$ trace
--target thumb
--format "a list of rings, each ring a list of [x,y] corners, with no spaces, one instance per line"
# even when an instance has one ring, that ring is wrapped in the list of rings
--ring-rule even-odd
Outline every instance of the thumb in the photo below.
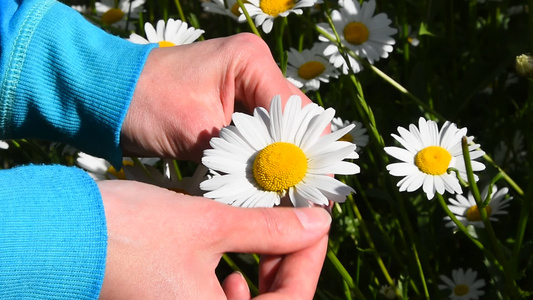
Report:
[[[228,206],[224,218],[225,222],[220,222],[220,227],[216,230],[225,238],[220,241],[220,252],[258,253],[265,254],[283,254],[295,252],[315,244],[328,233],[331,222],[331,216],[327,211],[320,207],[298,208],[287,208],[283,207],[271,208],[240,208]]]

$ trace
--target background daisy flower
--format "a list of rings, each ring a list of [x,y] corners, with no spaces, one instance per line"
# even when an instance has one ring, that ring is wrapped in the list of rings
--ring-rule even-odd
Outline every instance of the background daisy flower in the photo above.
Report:
[[[115,0],[104,0],[95,3],[95,9],[97,14],[101,19],[102,23],[108,25],[112,25],[116,27],[123,28],[127,30],[134,30],[134,24],[131,22],[127,22],[128,19],[139,19],[139,14],[142,10],[142,6],[145,2],[145,0],[120,0],[115,7]],[[124,27],[128,24],[127,28]]]
[[[334,132],[338,130],[346,127],[352,124],[356,126],[342,137],[339,139],[353,143],[357,146],[356,150],[360,152],[361,148],[367,145],[370,137],[366,134],[367,130],[363,126],[361,122],[355,121],[351,122],[347,120],[343,121],[340,117],[337,117],[332,120],[331,125],[331,131]]]
[[[289,81],[299,88],[304,88],[310,91],[314,91],[318,90],[320,86],[320,82],[329,82],[329,77],[337,78],[338,76],[336,69],[323,54],[325,47],[329,44],[325,43],[315,43],[311,49],[305,49],[301,52],[291,47],[288,54],[288,62],[286,76]]]
[[[456,125],[447,121],[439,131],[436,122],[420,117],[418,129],[414,124],[409,125],[409,130],[398,126],[399,135],[391,134],[404,148],[394,147],[384,147],[386,153],[403,162],[389,164],[386,168],[392,176],[406,176],[397,183],[400,191],[412,192],[422,187],[429,200],[434,197],[435,191],[442,195],[446,191],[461,194],[462,190],[455,173],[447,174],[448,168],[456,168],[463,179],[467,177],[462,150],[461,139],[468,133],[466,128],[458,129]],[[474,137],[468,137],[470,155],[473,172],[485,169],[484,164],[473,160],[485,155],[482,150],[475,150],[480,146],[472,143]],[[479,177],[475,176],[476,182]]]
[[[520,131],[516,131],[513,136],[513,140],[508,143],[504,140],[501,140],[496,147],[493,152],[493,159],[495,163],[505,169],[512,170],[518,169],[525,164],[527,155],[524,145],[524,134]]]
[[[241,23],[245,22],[245,18],[239,20],[239,18],[242,13],[239,6],[238,2],[235,0],[226,0],[226,4],[224,0],[211,0],[209,1],[202,2],[202,6],[205,12],[213,13],[228,16],[237,21]],[[248,3],[248,1],[244,0],[243,3]],[[227,2],[227,7],[226,5]]]
[[[330,201],[343,202],[350,193],[355,192],[351,187],[333,178],[327,174],[357,174],[360,170],[357,165],[343,160],[347,158],[358,158],[354,144],[337,140],[351,130],[353,126],[349,126],[336,132],[320,136],[333,117],[335,112],[331,107],[325,110],[314,103],[301,107],[301,99],[297,96],[290,96],[283,113],[280,96],[274,96],[269,111],[260,107],[256,108],[253,116],[240,113],[233,113],[234,124],[222,129],[218,138],[213,138],[210,142],[213,149],[205,150],[202,162],[205,166],[216,172],[215,176],[201,183],[200,188],[206,192],[204,196],[225,203],[237,206],[254,207],[270,207],[280,204],[280,199],[287,194],[294,207],[306,207],[312,204],[327,205]]]
[[[450,204],[448,206],[451,212],[455,214],[457,219],[465,226],[472,225],[479,228],[483,228],[485,227],[481,217],[480,211],[477,205],[474,197],[470,191],[467,198],[461,195],[457,195],[456,199],[449,199]],[[484,208],[488,216],[491,221],[497,221],[496,215],[503,215],[508,213],[504,209],[508,206],[513,197],[506,197],[509,190],[505,187],[499,190],[496,186],[493,186],[490,203]],[[444,219],[450,221],[446,223],[446,227],[452,227],[457,228],[457,225],[452,221],[450,217],[446,217]],[[488,185],[483,190],[481,196],[483,200],[488,198]]]
[[[382,58],[387,58],[389,53],[393,51],[393,47],[395,40],[390,36],[397,33],[397,29],[390,27],[391,21],[384,12],[373,16],[376,6],[376,0],[371,0],[360,5],[358,1],[348,0],[339,0],[340,10],[333,10],[331,13],[331,18],[337,32],[338,32],[341,43],[361,58],[365,58],[372,64]],[[330,55],[330,61],[337,67],[342,66],[343,73],[347,74],[349,69],[348,66],[336,45],[330,44],[326,49],[325,54]],[[361,67],[357,61],[351,57],[349,62],[354,73],[360,72]],[[319,23],[317,26],[328,33],[331,36],[335,36],[328,23]],[[326,42],[331,42],[325,36],[320,35],[319,40]]]
[[[170,47],[172,46],[189,44],[193,42],[204,33],[204,30],[196,29],[193,27],[188,27],[187,23],[180,20],[176,20],[169,18],[167,22],[163,20],[159,20],[155,29],[151,23],[145,23],[145,31],[147,39],[135,33],[130,34],[129,41],[134,43],[141,44],[158,43],[160,47]]]
[[[115,179],[125,180],[129,179],[134,180],[133,178],[127,178],[127,177],[124,171],[124,166],[133,166],[134,164],[133,160],[128,157],[124,157],[122,162],[123,166],[120,170],[116,170],[107,160],[93,156],[83,152],[79,152],[76,160],[76,164],[83,169],[87,171],[92,178],[97,181],[100,180],[117,180]],[[140,161],[145,164],[153,165],[160,159],[156,158],[141,158]]]
[[[287,17],[291,12],[300,15],[304,12],[301,8],[311,7],[318,3],[323,2],[320,0],[249,0],[244,5],[250,16],[254,20],[256,27],[262,26],[262,28],[265,33],[269,33],[272,29],[273,25],[273,20],[277,17]],[[239,18],[240,21],[244,21],[247,17],[242,13]]]
[[[470,268],[465,271],[461,268],[452,271],[452,279],[444,275],[440,275],[440,279],[446,284],[439,284],[438,286],[440,290],[450,290],[451,292],[448,299],[455,300],[461,300],[480,299],[478,298],[486,293],[480,289],[485,286],[485,280],[483,279],[476,280],[477,278],[477,272]]]
[[[199,187],[200,182],[204,180],[206,177],[208,169],[200,164],[197,168],[192,177],[187,177],[179,178],[173,168],[173,161],[168,159],[163,161],[163,171],[151,164],[143,164],[143,167],[136,165],[128,165],[124,166],[124,172],[128,180],[134,180],[154,185],[180,193],[197,196],[201,196],[202,193]]]
[[[79,152],[76,160],[76,164],[80,167],[88,172],[91,177],[95,180],[110,180],[121,179],[125,181],[126,177],[123,169],[117,170],[106,160],[104,159],[92,156],[83,152]],[[123,162],[123,166],[130,165],[134,164],[132,160],[128,158],[124,158]]]

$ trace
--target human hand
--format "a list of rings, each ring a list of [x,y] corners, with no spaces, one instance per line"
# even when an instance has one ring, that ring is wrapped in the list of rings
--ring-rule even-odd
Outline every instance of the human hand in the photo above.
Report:
[[[313,297],[327,247],[327,234],[331,219],[324,209],[318,208],[252,208],[239,208],[226,205],[205,198],[188,196],[150,185],[132,181],[99,181],[98,185],[103,199],[108,229],[108,250],[104,280],[100,296],[101,299],[251,299],[245,280],[238,274],[231,274],[221,286],[214,271],[223,253],[230,252],[268,254],[262,258],[259,275],[259,288],[262,294],[256,299],[309,299]]]
[[[121,145],[127,155],[136,156],[153,156],[200,161],[203,149],[208,148],[210,138],[218,134],[220,128],[229,125],[236,105],[250,112],[257,106],[269,108],[272,97],[279,94],[285,103],[291,95],[296,94],[302,98],[302,106],[311,102],[301,91],[285,79],[263,40],[253,34],[243,33],[228,37],[215,39],[173,47],[153,49],[148,58],[138,82],[121,131]]]

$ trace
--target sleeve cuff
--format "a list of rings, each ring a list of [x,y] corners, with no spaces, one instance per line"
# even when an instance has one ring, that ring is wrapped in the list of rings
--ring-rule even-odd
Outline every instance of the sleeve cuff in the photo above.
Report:
[[[2,222],[0,229],[0,292],[0,299],[96,299],[100,292],[105,270],[107,239],[105,214],[100,193],[96,184],[86,173],[77,168],[60,166],[37,166],[33,165],[0,171],[0,218]]]
[[[22,28],[16,41],[12,57],[17,57],[17,63],[8,68],[7,80],[11,83],[4,106],[5,138],[33,137],[68,143],[92,155],[107,158],[113,165],[120,166],[122,159],[122,153],[120,147],[120,131],[138,79],[149,53],[157,44],[142,45],[134,44],[122,38],[109,34],[85,20],[79,13],[67,6],[60,3],[50,5],[49,1],[37,1],[36,7],[48,3],[49,9],[41,16],[28,14],[28,18],[42,18],[25,24],[33,24],[34,28]]]

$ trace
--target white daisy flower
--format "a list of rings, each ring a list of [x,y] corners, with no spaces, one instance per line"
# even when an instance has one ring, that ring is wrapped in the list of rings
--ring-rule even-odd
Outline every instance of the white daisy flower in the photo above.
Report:
[[[88,172],[91,177],[96,181],[101,180],[113,180],[118,179],[125,180],[129,178],[127,178],[123,168],[116,170],[107,160],[100,158],[92,156],[83,152],[79,152],[76,162],[77,165]],[[141,158],[140,161],[145,164],[154,164],[159,158]],[[135,164],[131,158],[125,157],[122,162],[123,166],[132,166]]]
[[[449,299],[454,300],[475,300],[486,293],[480,289],[485,286],[485,280],[483,279],[476,280],[477,278],[477,272],[470,268],[465,271],[461,268],[452,271],[452,279],[444,275],[441,275],[440,278],[446,284],[439,284],[438,286],[440,290],[450,290],[451,294],[449,295]]]
[[[517,72],[520,76],[523,76],[528,77],[533,75],[533,57],[529,54],[522,54],[516,57],[515,65],[515,68]]]
[[[384,12],[373,16],[376,6],[376,0],[371,0],[360,5],[358,1],[350,0],[339,0],[340,10],[333,10],[331,14],[331,18],[342,44],[361,58],[365,58],[372,64],[382,58],[387,58],[389,53],[393,51],[393,47],[395,40],[390,36],[397,33],[397,29],[390,27],[391,21]],[[337,68],[342,66],[343,73],[347,74],[349,69],[348,64],[344,59],[336,45],[330,44],[325,51],[325,55],[331,55],[330,60]],[[349,56],[349,63],[354,73],[358,72],[363,68],[353,57]],[[319,23],[317,26],[328,33],[331,36],[335,36],[328,23]],[[321,35],[318,39],[325,42],[331,42],[326,37]]]
[[[395,299],[397,298],[395,288],[394,286],[391,286],[387,284],[388,285],[382,285],[380,288],[379,293],[383,295],[386,299]]]
[[[450,204],[448,206],[451,212],[455,214],[457,219],[465,226],[472,225],[479,228],[484,228],[484,224],[481,218],[481,214],[474,197],[470,191],[467,198],[461,195],[457,195],[456,199],[449,199]],[[490,203],[485,208],[486,213],[491,221],[499,221],[495,216],[507,214],[507,213],[504,209],[508,207],[509,203],[514,197],[505,197],[508,193],[508,188],[503,188],[499,190],[496,186],[493,186]],[[457,228],[457,225],[452,221],[450,217],[446,217],[443,219],[447,220],[446,227],[452,227]],[[488,186],[486,186],[482,192],[481,196],[483,200],[488,198]]]
[[[291,12],[300,15],[303,13],[302,7],[303,8],[311,7],[318,3],[322,3],[322,0],[249,0],[244,5],[251,18],[253,18],[257,27],[262,26],[263,32],[268,33],[272,30],[273,22],[276,17],[287,17]],[[241,14],[238,20],[242,21],[246,19],[246,15]]]
[[[139,14],[142,10],[142,6],[145,2],[145,0],[134,0],[130,2],[130,0],[120,0],[116,7],[115,4],[115,0],[103,0],[95,3],[95,7],[97,15],[101,18],[102,23],[108,25],[112,25],[119,28],[124,28],[128,24],[128,28],[125,28],[127,30],[133,30],[134,26],[131,21],[131,19],[139,19]],[[130,22],[127,22],[129,18]]]
[[[329,176],[328,174],[342,174],[347,175],[359,173],[360,169],[358,165],[342,160],[359,158],[353,143],[336,140],[351,130],[353,126],[349,126],[336,132],[320,136],[333,118],[335,111],[331,107],[325,110],[316,104],[308,104],[302,108],[300,96],[290,96],[282,114],[281,99],[279,95],[273,98],[269,112],[263,108],[256,108],[253,116],[240,113],[233,113],[234,124],[222,129],[218,138],[213,138],[210,143],[213,148],[205,151],[202,163],[216,173],[213,177],[201,183],[200,188],[206,192],[204,196],[230,205],[249,207],[270,207],[280,204],[281,198],[288,194],[294,207],[306,207],[314,204],[327,205],[330,201],[343,202],[350,193],[355,192],[351,187]]]
[[[407,36],[406,40],[411,46],[416,47],[419,45],[420,41],[418,38],[418,29],[413,29],[409,24],[407,27]],[[402,30],[400,27],[400,32],[401,34]]]
[[[71,9],[72,8],[77,11],[81,13],[82,14],[90,14],[91,10],[91,8],[85,5],[71,5]]]
[[[493,158],[494,162],[499,166],[505,169],[514,170],[519,168],[525,163],[526,159],[527,153],[524,148],[524,135],[520,131],[516,131],[514,135],[511,144],[509,145],[503,140],[497,145],[494,151]]]
[[[338,140],[342,140],[354,143],[357,147],[356,150],[359,151],[363,147],[367,145],[370,137],[366,134],[367,130],[363,127],[361,122],[355,121],[350,122],[349,120],[344,121],[339,117],[337,117],[332,120],[331,125],[331,131],[334,132],[338,130],[346,127],[352,124],[356,126],[352,130],[347,133],[342,137]]]
[[[246,22],[245,18],[243,19],[238,19],[242,13],[239,6],[238,2],[235,0],[211,0],[202,2],[202,6],[205,12],[218,14],[228,16],[237,21],[241,23]],[[243,3],[249,3],[248,1],[244,0]],[[226,5],[227,2],[227,7]]]
[[[336,69],[323,54],[324,50],[328,44],[326,43],[315,43],[312,48],[303,50],[302,52],[297,52],[299,51],[291,47],[288,53],[288,62],[286,74],[287,79],[297,87],[300,88],[304,88],[310,91],[314,91],[318,90],[320,86],[320,82],[329,82],[329,77],[337,78],[338,76]]]
[[[154,185],[177,192],[201,197],[202,193],[199,187],[200,182],[206,179],[208,169],[200,164],[196,170],[192,177],[184,177],[179,179],[176,173],[173,169],[173,161],[166,159],[163,163],[163,171],[149,164],[142,164],[145,166],[142,167],[138,165],[130,165],[124,166],[124,172],[128,180],[134,180]]]
[[[187,23],[180,20],[175,20],[171,18],[166,22],[163,20],[159,20],[155,29],[151,23],[145,23],[145,31],[147,39],[135,33],[131,34],[128,40],[137,44],[141,44],[158,43],[160,47],[170,47],[172,46],[189,44],[193,42],[204,33],[204,30],[196,29],[193,27],[188,27]]]
[[[6,142],[2,140],[0,140],[0,149],[7,150],[5,149],[9,149],[9,144]]]
[[[399,135],[391,134],[404,148],[394,147],[385,147],[384,150],[390,155],[403,162],[389,164],[386,169],[394,176],[406,176],[397,183],[400,191],[412,192],[422,187],[429,200],[434,197],[435,191],[441,194],[445,192],[462,194],[462,189],[455,173],[447,174],[448,168],[454,168],[458,170],[461,177],[466,179],[467,175],[463,156],[461,139],[467,134],[467,128],[458,129],[456,125],[447,121],[439,131],[436,122],[420,117],[418,129],[413,123],[408,129],[398,127]],[[482,150],[474,150],[480,147],[476,144],[472,144],[473,137],[467,137],[469,144],[471,163],[473,171],[479,171],[485,169],[484,163],[473,161],[485,154]],[[478,177],[474,175],[477,182]]]
[[[500,2],[504,0],[477,0],[478,3],[493,2]],[[470,2],[470,0],[466,0],[469,2]]]
[[[509,6],[507,10],[507,13],[509,17],[511,17],[515,15],[521,14],[529,11],[527,3],[523,5],[519,5]]]

